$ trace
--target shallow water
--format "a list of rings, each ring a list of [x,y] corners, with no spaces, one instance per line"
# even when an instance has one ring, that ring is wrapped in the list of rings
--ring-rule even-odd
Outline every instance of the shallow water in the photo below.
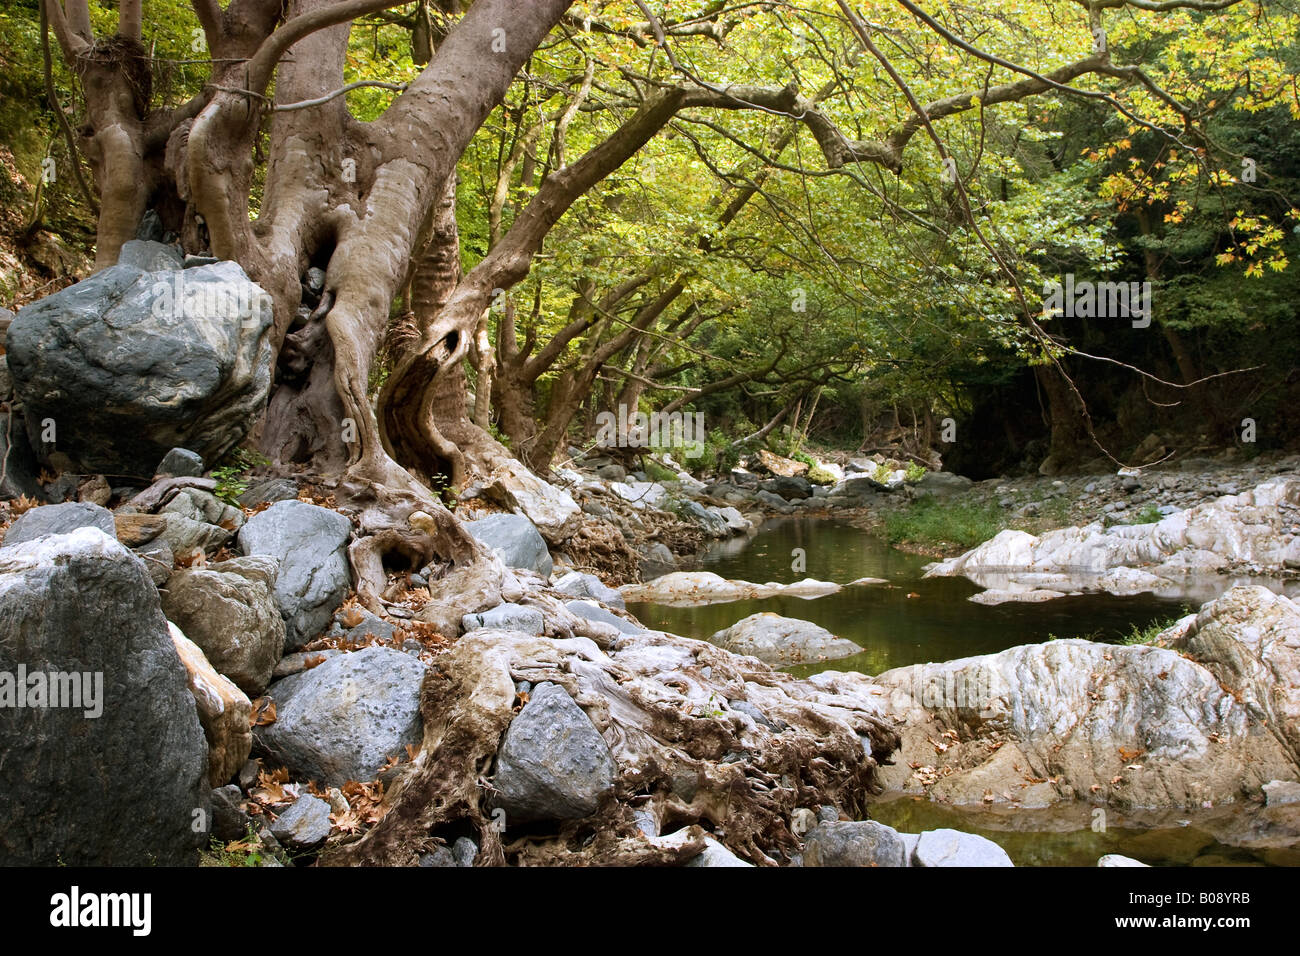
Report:
[[[792,517],[766,522],[755,537],[724,541],[701,557],[696,567],[736,580],[789,583],[807,577],[836,582],[876,576],[890,584],[850,588],[814,600],[787,597],[685,607],[629,602],[629,610],[647,626],[703,640],[754,612],[767,611],[811,621],[862,646],[860,654],[834,661],[787,668],[800,676],[831,668],[874,674],[895,667],[995,652],[1017,645],[1070,636],[1117,642],[1134,629],[1186,613],[1235,583],[1225,579],[1191,581],[1183,594],[1120,597],[1102,594],[1068,597],[1044,603],[985,606],[966,600],[979,589],[963,578],[922,579],[922,569],[931,559],[897,551],[877,536],[830,518]],[[1094,866],[1101,855],[1118,852],[1152,865],[1300,865],[1300,807],[1265,809],[1254,803],[1204,810],[1122,815],[1109,809],[1101,830],[1092,806],[1071,804],[1047,810],[954,808],[923,800],[888,795],[872,807],[871,817],[907,833],[947,827],[980,834],[1000,844],[1018,865]],[[802,549],[806,566],[794,571],[797,549]]]
[[[922,578],[922,568],[933,559],[899,552],[877,536],[826,518],[795,517],[766,522],[753,539],[732,539],[704,554],[697,566],[735,580],[788,583],[807,577],[840,583],[864,577],[885,578],[891,583],[850,588],[816,599],[784,597],[691,607],[671,607],[649,603],[629,603],[629,610],[647,626],[702,640],[750,615],[764,610],[813,622],[863,647],[862,653],[835,661],[789,668],[794,673],[805,675],[827,669],[852,670],[874,675],[894,667],[959,658],[1057,638],[1082,637],[1115,642],[1137,627],[1183,615],[1186,602],[1176,597],[1088,595],[1035,604],[978,605],[966,599],[980,590],[964,578]],[[805,570],[792,570],[795,548],[804,550]]]

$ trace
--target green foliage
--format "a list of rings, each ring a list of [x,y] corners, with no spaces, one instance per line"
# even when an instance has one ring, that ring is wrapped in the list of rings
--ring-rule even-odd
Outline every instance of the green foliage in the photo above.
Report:
[[[248,490],[247,473],[254,468],[267,466],[271,463],[267,458],[254,450],[240,447],[228,454],[220,466],[212,470],[211,475],[216,481],[215,496],[231,505],[239,506],[238,499]]]
[[[1131,519],[1128,523],[1134,525],[1138,525],[1156,523],[1163,519],[1164,515],[1162,515],[1157,505],[1149,503],[1131,515]]]
[[[814,463],[805,476],[811,483],[821,485],[831,485],[836,483],[836,476],[819,464]]]
[[[914,484],[922,480],[927,472],[926,468],[915,462],[910,462],[906,465],[904,479],[906,483]]]
[[[886,462],[879,462],[873,470],[871,477],[878,483],[882,485],[887,485],[892,475],[893,471]]]
[[[643,469],[650,480],[658,482],[673,481],[677,481],[677,473],[673,471],[651,458],[648,457],[644,459]]]
[[[1129,633],[1121,638],[1119,643],[1126,645],[1143,645],[1153,643],[1158,636],[1177,622],[1178,618],[1170,617],[1152,622],[1143,628],[1139,628],[1134,624]]]
[[[967,550],[993,537],[1003,529],[1003,512],[995,503],[979,503],[949,499],[943,500],[926,495],[902,510],[887,512],[884,518],[885,536],[891,543],[908,542],[929,546],[959,546]]]

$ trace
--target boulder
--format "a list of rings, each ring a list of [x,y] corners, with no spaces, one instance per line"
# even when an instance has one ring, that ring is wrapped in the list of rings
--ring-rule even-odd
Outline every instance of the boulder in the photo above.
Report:
[[[374,779],[390,756],[405,756],[407,744],[417,744],[421,741],[420,690],[426,667],[407,654],[389,648],[369,647],[357,652],[331,657],[316,667],[272,684],[268,691],[276,706],[276,722],[254,729],[255,744],[270,757],[286,766],[295,780],[313,780],[324,786],[339,786],[350,780],[367,781]]]
[[[465,522],[463,526],[470,535],[493,550],[508,567],[532,570],[548,578],[554,566],[546,542],[534,524],[526,516],[511,514],[496,514],[474,521]]]
[[[913,865],[920,867],[1010,867],[1014,865],[1007,853],[994,842],[983,837],[950,829],[939,829],[921,833],[912,855]]]
[[[205,469],[203,459],[198,454],[183,448],[173,448],[167,452],[155,470],[155,477],[201,477]]]
[[[775,476],[782,477],[791,477],[803,475],[808,471],[810,466],[802,462],[776,455],[764,449],[757,452],[756,461],[751,463],[751,467],[760,468]]]
[[[238,534],[238,546],[243,555],[267,555],[280,560],[275,586],[275,595],[286,626],[285,650],[296,649],[313,638],[328,625],[333,613],[347,595],[351,581],[347,550],[352,528],[350,521],[342,514],[305,502],[279,501],[250,518]]]
[[[29,542],[46,535],[66,534],[79,528],[88,527],[97,528],[109,536],[115,536],[116,532],[113,513],[100,506],[85,502],[68,502],[31,508],[16,519],[5,534],[1,548],[6,548]]]
[[[811,497],[813,493],[812,483],[805,478],[797,476],[779,477],[760,482],[759,487],[761,491],[772,493],[787,501],[800,500]]]
[[[272,503],[284,500],[296,500],[298,495],[298,487],[292,480],[284,478],[269,478],[250,483],[247,490],[239,496],[238,500],[241,507],[252,508],[263,502],[268,502]]]
[[[752,656],[776,666],[846,657],[860,652],[862,648],[853,642],[837,637],[826,629],[810,622],[781,616],[771,612],[760,612],[745,618],[730,627],[715,633],[709,641],[734,653]]]
[[[142,563],[117,541],[94,526],[0,550],[0,620],[5,621],[0,647],[0,761],[4,768],[4,785],[0,789],[0,858],[10,865],[43,866],[192,865],[205,835],[193,827],[197,810],[206,818],[210,799],[207,746],[191,692],[153,585]],[[57,689],[36,677],[58,672]],[[39,707],[37,689],[49,690]],[[23,694],[25,707],[16,708],[16,695]]]
[[[173,512],[167,512],[160,515],[164,522],[163,530],[157,537],[165,542],[175,555],[189,555],[196,551],[210,553],[226,545],[234,534],[231,530]]]
[[[273,593],[279,564],[273,558],[259,556],[241,558],[213,564],[205,568],[178,570],[169,579],[162,597],[163,610],[201,649],[216,670],[230,679],[249,697],[259,697],[269,684],[274,670],[284,650],[286,629]]]
[[[239,786],[233,784],[213,789],[211,794],[212,816],[210,832],[212,837],[224,843],[238,840],[246,836],[253,819],[242,808],[243,796]]]
[[[168,450],[180,446],[214,462],[241,441],[264,408],[271,381],[271,301],[233,261],[208,266],[184,271],[147,272],[129,265],[116,265],[23,308],[12,323],[7,340],[9,367],[27,413],[27,427],[34,449],[62,471],[64,464],[81,473],[149,476]],[[49,417],[58,425],[54,450],[40,447],[41,422]]]
[[[1278,573],[1300,565],[1300,539],[1290,531],[1300,510],[1300,478],[1282,477],[1269,480],[1242,494],[1229,495],[1168,515],[1154,523],[1105,527],[1101,523],[1052,530],[1040,536],[1008,529],[961,556],[930,566],[925,576],[965,576],[979,586],[1009,593],[1052,590],[1062,593],[1097,591],[1119,594],[1165,590],[1182,595],[1189,575],[1246,565],[1258,571]]]
[[[197,522],[220,527],[228,535],[238,530],[245,522],[243,511],[221,500],[206,490],[194,488],[182,488],[159,509],[159,515],[177,514]]]
[[[483,612],[467,614],[462,618],[462,628],[465,632],[482,629],[498,629],[515,631],[536,635],[542,634],[545,626],[543,614],[539,609],[513,603],[504,603]]]
[[[916,485],[919,491],[942,497],[967,491],[972,487],[973,481],[967,477],[942,471],[936,472],[931,471],[926,473]]]
[[[1125,808],[1192,807],[1238,801],[1258,793],[1268,781],[1299,778],[1300,704],[1300,607],[1262,587],[1239,587],[1205,606],[1193,620],[1175,625],[1154,645],[1109,645],[1080,640],[1060,640],[1012,648],[997,654],[894,669],[875,677],[825,672],[809,680],[843,695],[883,706],[901,721],[903,759],[881,772],[887,788],[916,792],[953,804],[1045,806],[1060,800],[1084,799]],[[935,727],[952,729],[942,751],[934,747]]]
[[[761,584],[744,581],[725,579],[713,572],[688,571],[670,573],[643,583],[625,585],[619,590],[625,599],[637,602],[646,601],[677,606],[686,606],[766,598],[778,596],[817,597],[837,592],[842,586],[835,583],[806,579],[788,584],[772,582]],[[882,579],[862,578],[843,586],[885,583]]]
[[[461,498],[481,497],[527,517],[546,540],[552,544],[559,544],[568,538],[579,526],[582,512],[577,504],[567,492],[539,478],[517,461],[510,459],[496,469],[483,481],[469,488],[462,494]]]
[[[874,821],[855,822],[821,822],[806,834],[802,858],[804,867],[875,866],[900,867],[909,865],[907,849],[898,832],[892,828]]]
[[[1300,782],[1274,780],[1264,785],[1262,789],[1265,796],[1266,806],[1279,806],[1293,804],[1300,804]]]
[[[618,616],[594,603],[580,600],[572,600],[565,603],[566,608],[576,615],[585,619],[609,624],[616,628],[624,633],[639,633],[645,629],[626,618]]]
[[[193,642],[173,623],[169,622],[169,632],[178,655],[187,672],[188,683],[208,745],[208,784],[214,788],[223,785],[237,773],[249,756],[252,744],[251,725],[252,706],[248,697],[231,681],[215,671],[199,647]]]
[[[1147,867],[1148,865],[1129,857],[1117,854],[1108,854],[1098,858],[1097,867]]]
[[[546,681],[535,686],[527,703],[510,724],[499,751],[494,785],[499,792],[494,804],[505,811],[507,826],[530,820],[559,820],[583,818],[595,812],[602,798],[613,790],[618,768],[607,744],[585,713],[562,687]]]
[[[117,266],[128,266],[147,272],[161,272],[183,269],[184,254],[175,246],[152,240],[134,239],[126,242],[122,245],[117,262]]]
[[[553,585],[554,589],[566,594],[579,598],[590,597],[611,607],[625,608],[624,598],[619,591],[606,585],[595,575],[571,570],[558,579]]]
[[[317,797],[304,794],[281,812],[270,826],[271,833],[282,845],[294,849],[305,850],[317,847],[327,839],[332,827],[330,818],[331,808],[327,802]]]
[[[665,488],[659,483],[647,481],[610,482],[609,489],[612,493],[639,510],[647,507],[662,508],[666,503],[668,494]]]

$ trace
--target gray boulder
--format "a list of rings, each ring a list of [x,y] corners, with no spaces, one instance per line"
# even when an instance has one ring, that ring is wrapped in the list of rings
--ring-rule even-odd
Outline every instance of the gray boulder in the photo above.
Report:
[[[806,478],[799,476],[792,476],[788,477],[777,477],[759,482],[759,488],[763,491],[777,495],[787,501],[804,499],[812,496],[813,486]]]
[[[631,634],[642,633],[645,629],[633,622],[612,613],[596,604],[587,601],[573,600],[566,602],[566,608],[576,615],[585,619],[612,625],[622,632]]]
[[[229,842],[243,838],[252,822],[251,818],[241,807],[243,796],[238,785],[230,784],[211,791],[212,814],[210,833],[212,837],[223,842]]]
[[[124,243],[120,250],[117,265],[122,266],[130,266],[146,272],[161,272],[183,269],[184,255],[177,247],[156,241],[140,239],[133,239]]]
[[[531,521],[523,515],[505,514],[495,514],[478,520],[465,523],[464,527],[471,535],[494,551],[508,567],[532,570],[548,578],[553,568],[553,563],[545,540]]]
[[[202,476],[204,469],[203,459],[195,453],[183,448],[173,448],[167,452],[155,471],[155,476],[192,477]]]
[[[1010,858],[1002,848],[992,841],[980,836],[950,829],[939,829],[921,833],[913,853],[913,865],[920,867],[1010,867],[1014,865]]]
[[[5,782],[0,787],[0,860],[9,865],[38,866],[182,865],[195,863],[206,826],[194,831],[193,821],[208,818],[210,798],[207,745],[185,669],[177,655],[156,590],[139,559],[98,528],[87,527],[0,550],[0,619],[5,622],[0,645],[0,758]]]
[[[822,822],[807,833],[803,855],[803,867],[871,866],[902,867],[909,865],[907,848],[899,833],[892,828],[874,821],[855,822]]]
[[[352,527],[350,521],[341,514],[309,503],[294,500],[278,502],[249,519],[239,533],[238,544],[243,555],[267,555],[279,559],[280,567],[275,586],[276,598],[286,624],[286,650],[293,650],[310,640],[327,626],[334,611],[348,594],[351,582],[347,553]]]
[[[173,512],[164,512],[161,516],[165,522],[164,528],[156,540],[164,541],[175,555],[186,555],[196,550],[211,552],[225,545],[232,538],[233,532],[225,528]]]
[[[182,488],[159,509],[159,514],[177,514],[195,521],[220,527],[229,535],[240,528],[245,522],[245,518],[241,510],[223,501],[210,492],[195,488]]]
[[[786,499],[776,494],[766,490],[759,490],[754,496],[755,501],[778,513],[787,514],[793,513],[795,509]]]
[[[218,460],[244,437],[264,407],[271,382],[271,302],[234,261],[186,271],[147,272],[130,265],[116,265],[21,309],[10,327],[7,339],[9,367],[27,413],[27,428],[34,450],[62,470],[69,464],[74,472],[148,476],[170,448],[185,447],[209,461]],[[48,417],[57,424],[57,441],[52,448],[40,446],[41,422]]]
[[[265,501],[272,503],[284,500],[296,500],[298,493],[297,485],[291,480],[284,478],[270,478],[250,483],[246,491],[240,495],[238,501],[242,507],[251,508]]]
[[[583,818],[595,812],[601,798],[613,790],[618,769],[607,744],[585,713],[561,686],[544,681],[533,688],[530,698],[508,728],[499,752],[494,785],[499,792],[495,805],[505,810],[507,825],[530,820],[558,820]]]
[[[710,642],[734,653],[753,656],[769,664],[779,665],[836,659],[859,653],[863,648],[851,641],[837,637],[826,629],[807,621],[783,617],[771,612],[761,612],[743,619],[709,638]]]
[[[202,650],[214,668],[232,681],[251,698],[259,697],[267,687],[284,648],[286,629],[273,593],[278,566],[274,559],[261,556],[238,558],[197,569],[179,570],[170,577],[162,597],[162,606],[168,618],[179,626]]]
[[[406,744],[418,744],[423,736],[419,709],[420,690],[426,669],[422,663],[399,651],[371,646],[358,652],[331,657],[317,666],[272,684],[268,691],[278,710],[274,724],[254,728],[255,744],[267,755],[288,767],[294,780],[314,780],[325,786],[338,786],[350,780],[367,781],[375,778],[390,755],[404,756]]]
[[[557,580],[553,586],[558,591],[579,598],[590,597],[612,607],[625,608],[625,601],[619,591],[606,585],[595,575],[576,571],[570,571]]]
[[[87,502],[69,502],[32,508],[15,520],[6,533],[1,547],[8,548],[51,534],[65,534],[82,527],[96,527],[110,537],[116,537],[113,513],[104,508]]]
[[[311,795],[303,795],[281,813],[270,826],[271,832],[278,842],[287,847],[297,849],[309,849],[319,846],[327,839],[331,831],[330,806],[326,801]]]
[[[972,480],[964,476],[939,471],[941,472],[927,472],[916,485],[920,491],[942,497],[963,492],[971,488],[973,484]]]
[[[536,608],[512,603],[504,603],[484,612],[467,614],[462,617],[461,627],[465,632],[481,629],[495,629],[519,631],[530,634],[541,635],[545,628],[543,613]]]

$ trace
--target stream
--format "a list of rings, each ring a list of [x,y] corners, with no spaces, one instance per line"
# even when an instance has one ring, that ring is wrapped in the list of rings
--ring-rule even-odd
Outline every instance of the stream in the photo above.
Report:
[[[1184,594],[1119,596],[1092,594],[1039,603],[986,606],[966,600],[980,589],[963,578],[922,579],[923,568],[934,559],[900,552],[878,536],[833,519],[790,516],[765,522],[756,535],[723,541],[702,554],[694,568],[749,582],[791,582],[807,578],[841,583],[865,576],[886,579],[890,585],[855,587],[814,599],[783,597],[684,607],[628,602],[628,608],[645,626],[702,640],[760,610],[808,620],[862,646],[860,653],[841,659],[785,668],[804,677],[825,669],[853,670],[872,675],[895,667],[991,653],[1022,644],[1074,637],[1117,643],[1136,628],[1187,614],[1235,583],[1225,579],[1191,582]],[[1092,807],[1073,803],[1046,810],[957,808],[887,793],[872,809],[872,818],[907,832],[946,827],[977,833],[999,843],[1018,865],[1094,865],[1102,854],[1120,853],[1153,865],[1300,865],[1300,851],[1288,826],[1272,826],[1273,812],[1251,803],[1208,810],[1125,815],[1109,810],[1106,828],[1096,831]]]

